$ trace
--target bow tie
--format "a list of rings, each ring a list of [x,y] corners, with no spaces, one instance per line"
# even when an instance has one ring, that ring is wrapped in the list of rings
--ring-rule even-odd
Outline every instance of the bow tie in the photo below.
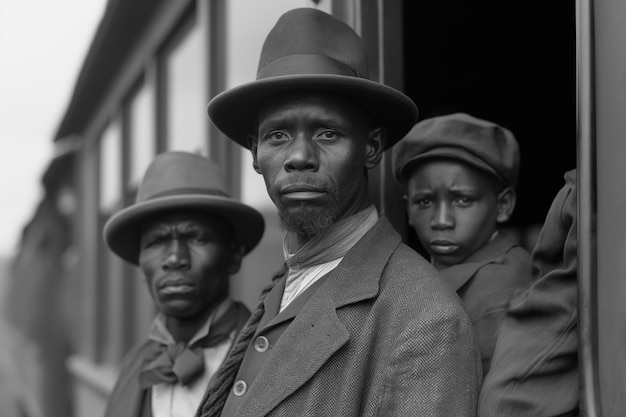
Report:
[[[188,385],[200,376],[204,371],[205,366],[203,353],[203,349],[215,346],[227,339],[237,323],[237,307],[233,304],[224,315],[212,324],[208,335],[189,346],[185,343],[178,343],[174,345],[169,345],[160,344],[156,349],[154,354],[144,362],[139,378],[140,388],[146,388],[159,383],[179,383],[183,385]]]

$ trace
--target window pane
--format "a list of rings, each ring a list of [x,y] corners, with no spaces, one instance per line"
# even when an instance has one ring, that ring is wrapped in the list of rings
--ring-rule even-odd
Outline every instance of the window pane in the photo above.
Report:
[[[207,124],[206,106],[207,104],[205,68],[203,60],[205,55],[200,29],[195,24],[181,42],[171,51],[166,60],[166,87],[168,100],[167,105],[167,150],[182,150],[196,152],[207,155],[207,135],[205,131]]]
[[[258,62],[262,46],[266,36],[274,25],[279,17],[286,11],[294,8],[311,6],[311,0],[267,0],[263,1],[253,0],[232,0],[228,2],[229,8],[227,42],[227,83],[229,88],[255,79]],[[242,155],[241,200],[258,208],[265,207],[271,208],[273,205],[267,194],[263,178],[252,167],[252,158],[248,150],[241,148]]]
[[[121,128],[119,120],[113,120],[102,133],[100,144],[100,208],[102,212],[108,213],[114,211],[122,201],[121,196],[121,176],[122,172],[121,153]]]
[[[155,99],[154,90],[151,85],[144,85],[133,98],[130,104],[129,113],[130,155],[130,173],[129,184],[132,188],[138,185],[155,154],[156,143],[155,132]]]

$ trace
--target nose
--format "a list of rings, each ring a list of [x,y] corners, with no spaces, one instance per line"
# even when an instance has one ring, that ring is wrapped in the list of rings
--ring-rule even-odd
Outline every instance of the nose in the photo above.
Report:
[[[288,151],[289,153],[284,163],[284,167],[286,171],[316,171],[319,165],[315,145],[312,141],[303,134],[299,134],[293,139]]]
[[[190,266],[189,253],[186,243],[176,239],[174,239],[170,245],[165,259],[163,263],[163,270],[166,271],[187,270]]]
[[[438,204],[435,208],[431,222],[431,227],[434,229],[446,229],[454,227],[454,219],[453,214],[450,207],[446,204]]]

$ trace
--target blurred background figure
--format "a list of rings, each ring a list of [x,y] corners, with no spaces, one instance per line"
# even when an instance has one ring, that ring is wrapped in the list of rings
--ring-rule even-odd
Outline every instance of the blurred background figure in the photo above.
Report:
[[[3,416],[12,417],[18,417],[41,416],[41,410],[35,398],[34,391],[29,388],[27,381],[28,369],[23,369],[31,363],[31,372],[33,367],[32,363],[36,356],[28,342],[7,323],[3,313],[0,317],[0,354],[0,408]],[[1,279],[0,288],[0,305],[5,305],[7,299],[6,288],[6,279],[9,275],[10,266],[8,260],[4,259],[0,262],[0,275]]]
[[[82,63],[104,11],[107,0],[61,0],[50,3],[31,0],[16,2],[0,0],[0,194],[2,198],[2,225],[0,229],[0,353],[0,412],[1,416],[54,417],[72,417],[73,387],[67,363],[72,343],[67,311],[76,316],[76,308],[80,302],[73,289],[67,286],[70,271],[76,260],[70,244],[73,232],[74,200],[71,185],[72,160],[68,157],[68,142],[54,146],[51,137],[67,104]]]
[[[61,155],[53,160],[43,178],[45,196],[37,208],[35,214],[23,231],[20,250],[11,263],[5,282],[2,310],[6,319],[2,342],[12,353],[9,363],[16,375],[12,380],[12,391],[18,393],[18,399],[23,415],[29,417],[72,416],[72,383],[66,364],[71,348],[68,314],[76,304],[76,299],[72,297],[73,292],[67,287],[68,271],[66,267],[71,230],[68,216],[73,208],[58,203],[65,183],[61,181],[52,184],[51,177],[58,173],[59,164],[68,163],[67,155]]]

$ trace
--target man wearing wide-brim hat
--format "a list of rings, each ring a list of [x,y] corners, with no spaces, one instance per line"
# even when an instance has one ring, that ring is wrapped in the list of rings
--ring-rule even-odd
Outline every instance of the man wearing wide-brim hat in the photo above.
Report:
[[[238,333],[250,315],[248,308],[229,297],[229,277],[238,271],[243,257],[255,247],[263,235],[264,221],[260,213],[253,208],[229,197],[226,186],[217,166],[207,158],[186,152],[168,152],[158,155],[149,167],[140,185],[135,203],[113,215],[104,227],[104,238],[110,249],[124,260],[141,268],[149,291],[158,311],[146,341],[129,352],[122,362],[117,383],[107,405],[106,417],[194,415],[214,374],[224,359]]]
[[[216,376],[202,409],[202,416],[471,416],[475,413],[481,377],[480,358],[473,340],[471,324],[457,297],[427,261],[403,243],[389,221],[379,214],[368,194],[368,170],[377,166],[384,152],[405,135],[417,121],[417,107],[405,94],[369,79],[364,44],[352,28],[332,16],[310,7],[289,11],[280,18],[265,40],[255,81],[233,88],[213,98],[207,109],[213,123],[231,139],[252,151],[254,169],[263,176],[269,195],[277,207],[283,229],[286,272],[278,276],[244,328]]]

